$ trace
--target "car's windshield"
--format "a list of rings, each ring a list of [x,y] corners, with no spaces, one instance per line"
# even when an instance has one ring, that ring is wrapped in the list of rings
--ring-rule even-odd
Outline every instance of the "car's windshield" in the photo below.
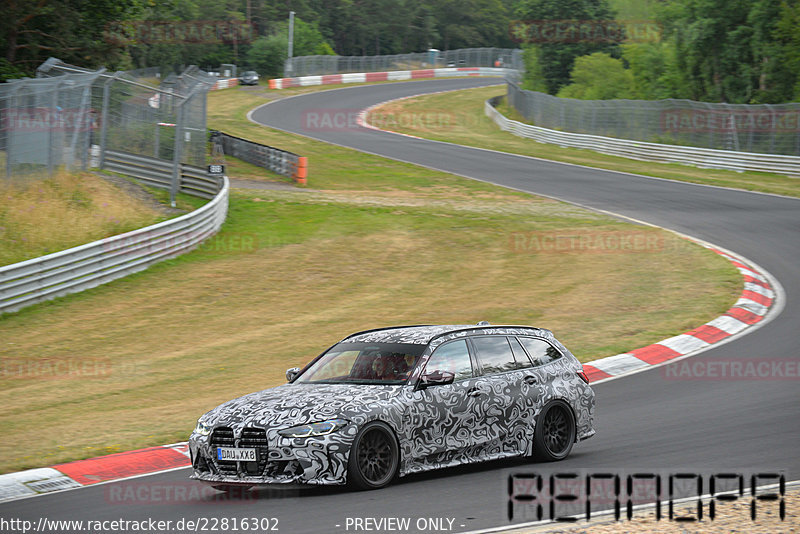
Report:
[[[426,345],[416,344],[382,343],[354,343],[342,342],[331,348],[300,376],[296,379],[295,383],[345,383],[398,385],[406,382],[424,350]]]
[[[247,76],[257,76],[257,73],[254,71],[247,71],[242,75]]]

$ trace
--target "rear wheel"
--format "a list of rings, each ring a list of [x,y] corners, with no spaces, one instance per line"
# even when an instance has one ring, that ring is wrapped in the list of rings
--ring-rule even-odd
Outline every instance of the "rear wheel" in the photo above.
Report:
[[[567,404],[562,401],[553,401],[544,407],[537,420],[534,435],[534,458],[541,461],[557,461],[566,458],[570,453],[576,438],[576,425],[572,411]]]
[[[354,440],[351,448],[348,464],[348,483],[356,489],[366,490],[382,488],[390,483],[396,474],[399,463],[399,448],[393,432],[384,422],[373,422],[365,426],[358,434]]]

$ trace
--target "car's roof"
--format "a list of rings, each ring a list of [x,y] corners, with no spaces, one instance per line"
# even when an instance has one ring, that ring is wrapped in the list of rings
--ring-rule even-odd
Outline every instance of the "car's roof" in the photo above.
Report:
[[[518,334],[522,331],[533,335],[544,334],[551,338],[552,334],[549,331],[528,326],[508,325],[496,325],[482,324],[476,325],[462,324],[460,325],[419,325],[391,327],[369,330],[352,334],[343,340],[349,342],[379,342],[396,343],[427,344],[435,338],[444,335],[461,331],[473,333],[496,334]]]

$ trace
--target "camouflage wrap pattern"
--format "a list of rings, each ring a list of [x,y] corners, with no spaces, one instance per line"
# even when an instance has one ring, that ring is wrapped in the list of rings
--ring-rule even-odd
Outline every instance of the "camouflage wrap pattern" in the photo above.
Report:
[[[200,421],[211,428],[229,427],[238,441],[244,428],[266,429],[268,468],[260,475],[215,473],[213,469],[198,470],[196,464],[192,478],[213,484],[274,484],[346,484],[351,444],[360,430],[371,421],[383,421],[395,432],[400,452],[399,476],[427,470],[507,457],[532,454],[535,417],[548,402],[560,398],[571,407],[575,416],[577,441],[593,436],[594,391],[575,374],[582,369],[577,359],[546,330],[524,327],[479,327],[465,326],[410,327],[367,332],[347,337],[346,342],[416,343],[428,345],[408,382],[402,385],[379,385],[291,383],[244,396],[225,403],[201,417]],[[418,379],[430,354],[443,343],[473,335],[494,335],[535,337],[546,341],[559,350],[562,357],[544,365],[466,379],[447,385],[415,389]],[[296,438],[281,437],[278,432],[292,426],[343,418],[349,422],[345,427],[323,436]],[[216,453],[210,443],[210,437],[193,432],[189,441],[192,459],[202,458],[210,464],[215,463]]]

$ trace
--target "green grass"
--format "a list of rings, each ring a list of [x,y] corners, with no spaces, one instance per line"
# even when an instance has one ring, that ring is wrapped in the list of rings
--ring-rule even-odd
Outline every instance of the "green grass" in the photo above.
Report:
[[[734,302],[742,285],[738,272],[719,256],[658,229],[636,226],[566,204],[315,142],[246,123],[244,113],[262,100],[244,91],[210,96],[209,119],[212,127],[309,156],[312,170],[307,191],[242,190],[232,192],[228,219],[220,233],[193,252],[152,267],[146,271],[85,292],[35,306],[0,318],[0,402],[5,408],[0,416],[6,439],[0,445],[0,473],[186,439],[198,416],[226,399],[282,383],[285,368],[305,364],[321,350],[350,332],[389,324],[507,322],[548,327],[584,361],[626,351],[690,329],[720,314]],[[648,239],[654,245],[635,250],[534,250],[535,237],[594,240],[610,236]]]
[[[557,145],[540,143],[502,131],[484,114],[484,101],[491,97],[504,94],[506,89],[500,87],[473,89],[419,97],[389,103],[374,111],[379,123],[388,125],[387,129],[431,139],[496,150],[563,162],[674,180],[800,197],[800,178],[768,173],[731,171],[715,169],[704,169],[677,164],[666,164],[640,161],[602,154],[585,149],[563,148]],[[441,119],[420,125],[402,118],[423,113],[441,114]],[[525,122],[524,118],[504,103],[497,109],[510,119]]]

